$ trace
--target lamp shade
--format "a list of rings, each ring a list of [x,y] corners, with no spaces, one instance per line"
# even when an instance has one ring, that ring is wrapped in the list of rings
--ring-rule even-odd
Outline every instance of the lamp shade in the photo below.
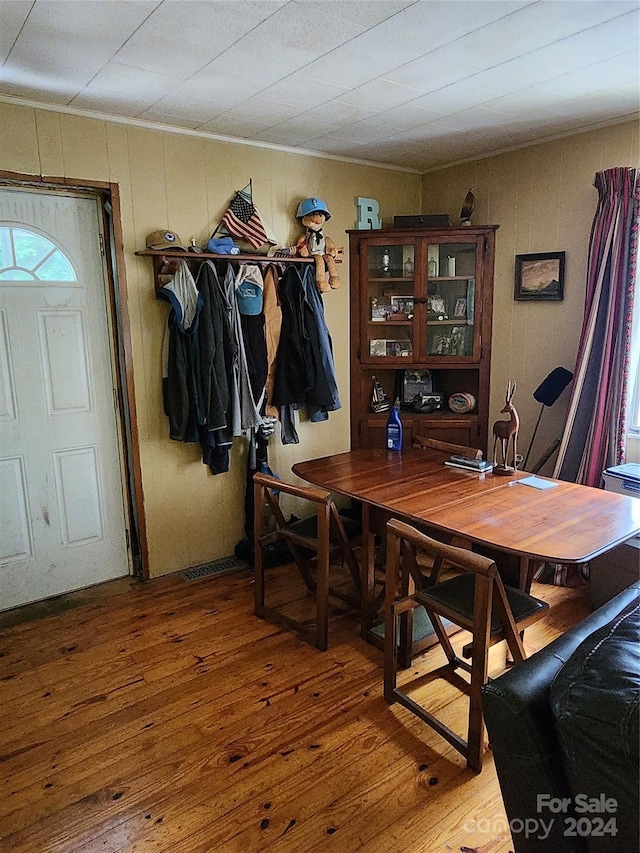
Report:
[[[574,373],[562,367],[557,367],[548,374],[548,375],[533,393],[533,396],[536,401],[548,407],[553,405],[566,387],[571,381]]]

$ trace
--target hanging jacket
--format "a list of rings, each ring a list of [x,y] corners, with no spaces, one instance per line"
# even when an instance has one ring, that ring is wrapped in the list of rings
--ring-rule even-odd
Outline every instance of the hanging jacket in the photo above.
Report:
[[[278,293],[279,287],[279,267],[272,263],[267,269],[264,276],[263,309],[265,320],[265,333],[267,353],[267,376],[265,386],[266,404],[264,413],[268,416],[279,417],[279,409],[272,404],[278,350],[281,332],[282,318],[282,311],[280,306]]]
[[[317,368],[318,376],[322,378],[316,393],[312,390],[308,402],[309,414],[312,421],[326,420],[328,416],[327,412],[341,408],[333,355],[332,342],[325,318],[322,293],[318,290],[315,280],[315,269],[311,267],[306,267],[301,277],[307,303],[310,309],[313,322],[314,332],[309,331],[312,342],[312,348],[320,361]],[[331,401],[327,404],[319,402],[319,398],[326,399],[327,394]]]
[[[272,403],[277,407],[289,404],[305,402],[308,390],[312,387],[314,380],[311,346],[305,324],[305,294],[297,265],[290,264],[286,269],[280,281],[279,290],[282,318],[279,347],[276,365]]]
[[[281,280],[279,290],[282,312],[282,324],[274,387],[273,403],[279,406],[290,404],[306,405],[316,420],[326,419],[326,412],[340,406],[335,379],[330,343],[321,301],[316,297],[314,268],[310,265],[302,268],[291,263],[286,269]]]
[[[252,392],[239,308],[236,299],[236,275],[231,264],[227,264],[223,286],[227,309],[232,331],[237,348],[237,357],[234,363],[234,388],[232,394],[232,408],[233,412],[232,431],[233,436],[241,435],[247,430],[261,425],[263,421]],[[241,270],[237,275],[242,275]]]
[[[182,261],[176,273],[168,283],[158,290],[157,298],[168,302],[170,306],[163,349],[163,398],[164,410],[169,419],[169,435],[172,440],[191,442],[199,441],[198,428],[204,421],[204,416],[201,389],[200,362],[198,330],[203,301],[197,289],[186,262]]]
[[[216,268],[210,260],[201,265],[196,284],[203,299],[199,335],[203,402],[205,422],[198,432],[202,451],[202,460],[214,474],[223,473],[229,470],[229,451],[234,439],[231,428],[232,413],[233,364],[237,357],[237,349],[228,318],[227,303]]]
[[[231,389],[233,382],[233,363],[237,356],[237,346],[234,339],[229,321],[222,289],[215,266],[210,260],[200,266],[196,284],[203,301],[199,333],[202,391],[206,430],[222,432],[218,440],[224,442],[224,434],[226,434],[226,443],[232,443],[231,424]]]

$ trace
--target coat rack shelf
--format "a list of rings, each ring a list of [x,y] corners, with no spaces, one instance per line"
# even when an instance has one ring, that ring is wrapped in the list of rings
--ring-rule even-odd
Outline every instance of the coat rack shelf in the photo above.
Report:
[[[185,261],[190,264],[195,265],[204,260],[208,259],[231,262],[237,261],[261,264],[295,263],[300,264],[307,264],[314,263],[314,258],[294,257],[272,257],[247,253],[233,254],[221,254],[157,250],[136,251],[136,256],[150,257],[153,259],[154,281],[156,291],[163,286],[162,277],[173,275],[177,268],[176,264],[172,265],[170,261]]]

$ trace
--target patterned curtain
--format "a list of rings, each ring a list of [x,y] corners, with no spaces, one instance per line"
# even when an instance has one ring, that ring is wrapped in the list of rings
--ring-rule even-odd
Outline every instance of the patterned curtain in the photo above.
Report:
[[[626,423],[629,383],[629,361],[634,288],[636,273],[640,200],[640,169],[618,167],[596,173],[594,183],[600,195],[591,231],[585,309],[572,392],[563,436],[553,476],[568,481],[600,487],[604,468],[625,462]]]

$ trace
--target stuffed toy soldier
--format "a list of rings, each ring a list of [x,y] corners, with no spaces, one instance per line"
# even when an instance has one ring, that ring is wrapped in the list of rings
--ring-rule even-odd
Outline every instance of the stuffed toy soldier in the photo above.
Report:
[[[323,232],[323,226],[325,221],[332,217],[323,200],[316,198],[307,198],[300,203],[296,216],[298,220],[306,229],[306,233],[298,241],[296,245],[296,253],[302,257],[315,257],[316,285],[321,292],[340,287],[341,283],[335,261],[338,251],[332,241]],[[327,271],[330,276],[327,281]]]

